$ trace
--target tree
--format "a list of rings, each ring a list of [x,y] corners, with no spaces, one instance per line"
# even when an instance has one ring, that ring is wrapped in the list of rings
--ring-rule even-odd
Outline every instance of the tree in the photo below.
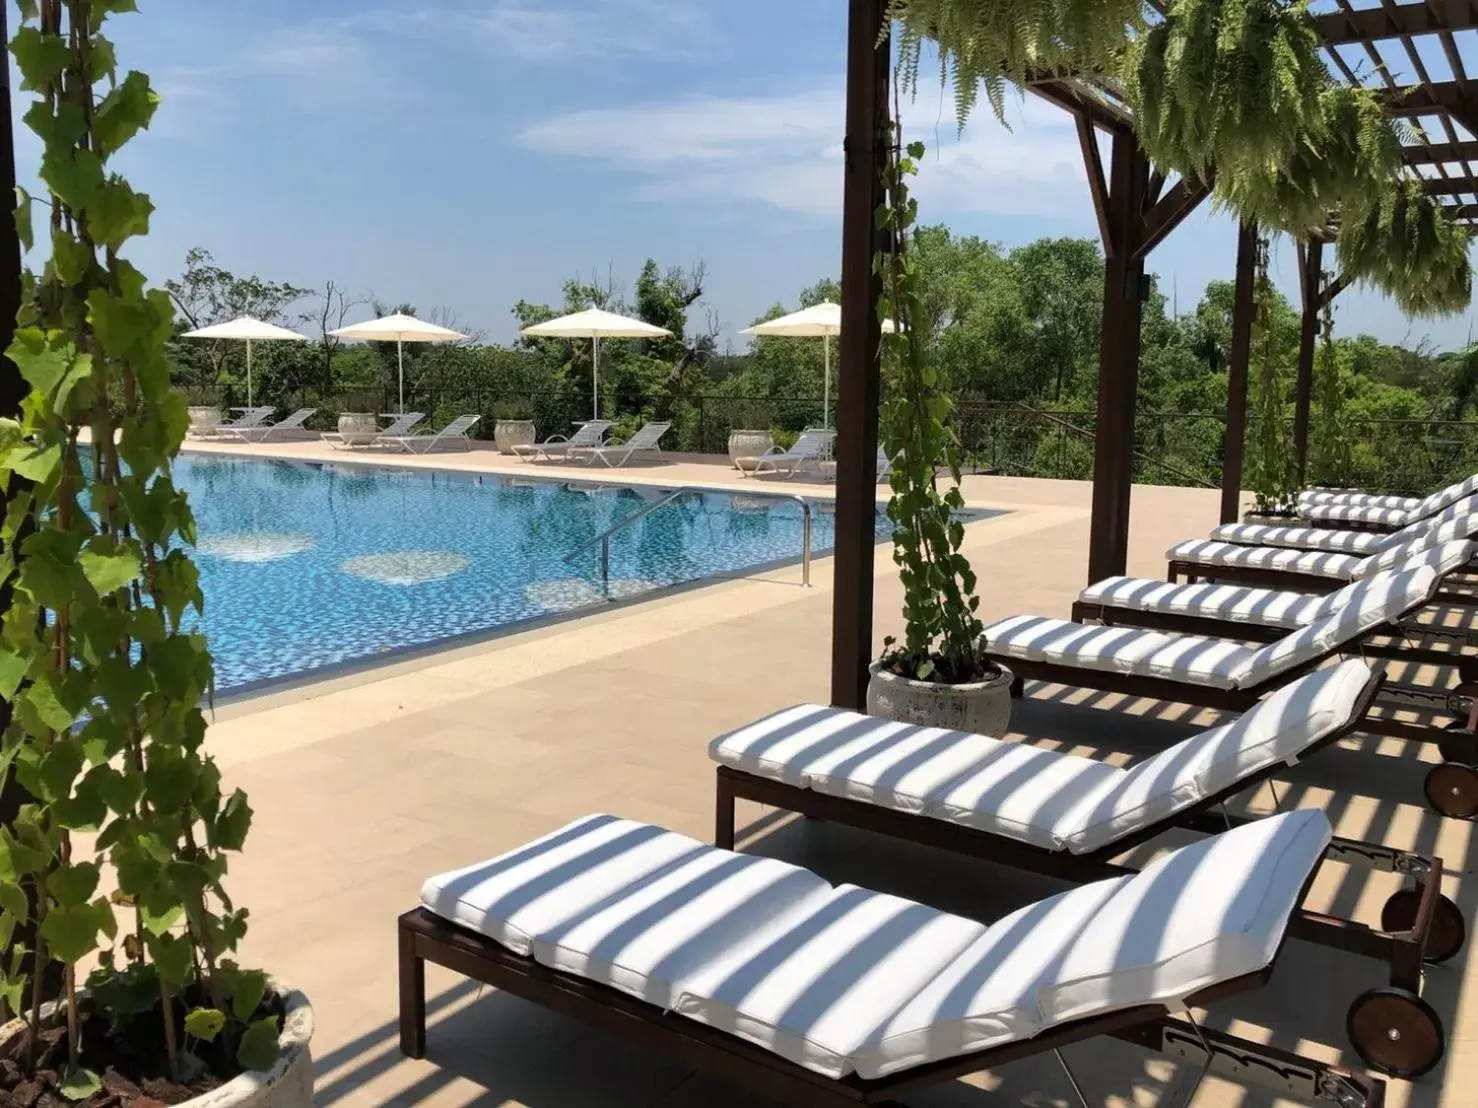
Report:
[[[165,289],[181,317],[176,335],[231,320],[244,315],[290,327],[307,317],[288,318],[286,310],[312,291],[286,282],[269,281],[254,275],[240,277],[217,265],[208,249],[197,247],[188,250],[183,275],[165,282]],[[244,356],[237,343],[176,343],[171,350],[172,363],[185,371],[190,383],[204,388],[214,385],[223,372]]]

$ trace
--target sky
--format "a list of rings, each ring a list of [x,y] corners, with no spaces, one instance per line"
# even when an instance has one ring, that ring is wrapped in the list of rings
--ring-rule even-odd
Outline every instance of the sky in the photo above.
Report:
[[[227,270],[316,288],[331,278],[357,295],[445,311],[494,342],[512,339],[517,299],[558,304],[566,277],[612,277],[628,295],[646,257],[666,266],[704,263],[708,273],[695,323],[711,311],[728,341],[777,301],[793,308],[800,289],[839,272],[846,0],[250,0],[139,0],[141,14],[116,17],[111,26],[122,66],[147,71],[164,100],[154,125],[119,156],[119,168],[158,205],[151,232],[129,254],[156,283],[180,272],[187,249],[204,246]],[[1013,247],[1046,236],[1098,234],[1071,117],[1033,97],[1011,104],[1007,130],[983,107],[957,137],[951,97],[927,79],[916,101],[905,105],[906,127],[930,148],[916,186],[922,220]],[[1236,226],[1204,206],[1151,255],[1151,268],[1182,313],[1193,309],[1208,281],[1232,276]],[[1381,296],[1356,289],[1337,300],[1336,331],[1444,349],[1468,342],[1473,317],[1410,321]],[[39,156],[36,143],[17,125],[17,161],[23,186]],[[1274,252],[1274,279],[1291,295],[1297,288],[1292,250]]]

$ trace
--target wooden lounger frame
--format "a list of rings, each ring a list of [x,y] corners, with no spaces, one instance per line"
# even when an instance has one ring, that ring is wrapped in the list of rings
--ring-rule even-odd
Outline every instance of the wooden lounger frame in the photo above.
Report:
[[[1210,1070],[1341,1108],[1384,1108],[1384,1081],[1173,1018],[1162,1005],[1146,1005],[1062,1024],[1033,1038],[916,1067],[882,1079],[829,1078],[708,1025],[663,1010],[613,988],[549,968],[418,907],[398,917],[400,1050],[412,1059],[426,1056],[425,965],[428,961],[655,1050],[668,1057],[747,1086],[764,1095],[807,1108],[852,1108],[858,1104],[903,1108],[897,1097],[975,1072],[1102,1035],[1115,1037],[1179,1060],[1203,1061]],[[1272,963],[1264,971],[1220,983],[1188,998],[1187,1004],[1198,1007],[1263,986],[1272,974]]]

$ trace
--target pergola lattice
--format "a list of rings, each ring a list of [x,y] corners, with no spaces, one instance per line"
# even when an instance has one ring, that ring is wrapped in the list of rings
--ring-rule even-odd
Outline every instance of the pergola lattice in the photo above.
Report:
[[[1112,82],[1098,75],[1046,73],[1028,83],[1030,91],[1074,115],[1106,260],[1088,578],[1092,582],[1126,569],[1142,304],[1149,291],[1144,268],[1149,254],[1209,195],[1207,185],[1163,172],[1152,165],[1135,137],[1133,114]],[[880,172],[885,156],[890,42],[876,37],[887,7],[885,0],[850,0],[842,281],[845,289],[873,288],[872,296],[845,299],[839,361],[836,581],[833,617],[833,703],[861,709],[873,644],[872,606],[878,382],[877,286],[872,273],[873,211],[881,200]],[[1312,7],[1333,75],[1380,92],[1390,113],[1406,121],[1405,171],[1424,180],[1452,219],[1478,225],[1478,94],[1478,31],[1478,0],[1316,0]],[[1222,491],[1222,520],[1236,519],[1240,500],[1257,232],[1244,224],[1239,233]],[[1314,351],[1322,308],[1350,283],[1345,276],[1325,272],[1323,252],[1331,236],[1321,233],[1298,245],[1302,318],[1296,390],[1294,439],[1300,478],[1306,463]],[[1099,134],[1107,136],[1109,156],[1104,159]]]

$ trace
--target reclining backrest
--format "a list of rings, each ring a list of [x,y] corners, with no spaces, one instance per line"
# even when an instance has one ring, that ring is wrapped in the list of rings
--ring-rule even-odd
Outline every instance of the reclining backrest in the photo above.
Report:
[[[1356,580],[1370,577],[1379,572],[1409,568],[1417,564],[1428,565],[1442,577],[1472,560],[1478,552],[1478,543],[1465,539],[1465,534],[1478,525],[1478,516],[1465,516],[1458,520],[1454,520],[1426,534],[1394,544],[1360,560],[1352,575]]]
[[[1361,635],[1384,624],[1390,623],[1428,602],[1437,589],[1439,577],[1430,566],[1420,565],[1414,568],[1377,574],[1353,588],[1345,605],[1332,614],[1257,650],[1234,676],[1238,688],[1253,688],[1281,673],[1318,659],[1340,648],[1351,647]]]
[[[1410,515],[1416,517],[1432,515],[1478,492],[1478,473],[1464,480],[1447,486],[1425,497]]]

